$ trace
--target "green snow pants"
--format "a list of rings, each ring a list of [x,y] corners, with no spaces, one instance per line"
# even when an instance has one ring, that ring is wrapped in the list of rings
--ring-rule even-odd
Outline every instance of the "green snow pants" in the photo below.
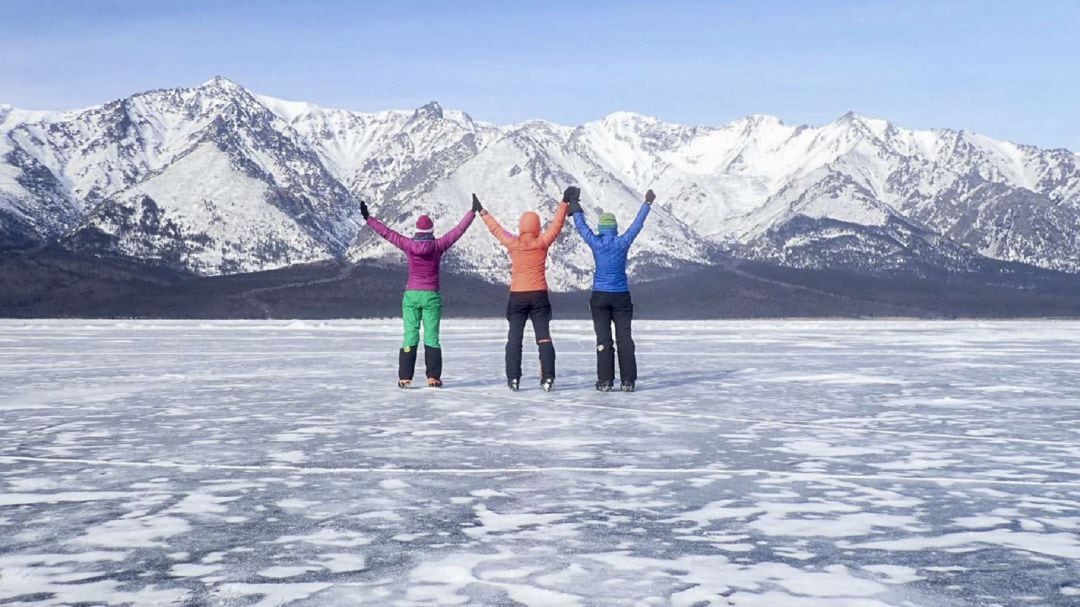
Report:
[[[441,348],[439,337],[442,305],[441,294],[437,291],[405,290],[402,302],[402,313],[404,325],[404,332],[403,349],[414,349],[419,345],[421,324],[423,325],[425,347],[432,348]]]

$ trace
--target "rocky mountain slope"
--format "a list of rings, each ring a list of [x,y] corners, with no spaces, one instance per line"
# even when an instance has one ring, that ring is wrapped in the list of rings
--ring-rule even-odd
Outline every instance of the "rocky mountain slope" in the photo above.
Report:
[[[867,275],[910,276],[1015,272],[1022,264],[1073,273],[1080,269],[1080,156],[1065,150],[1044,150],[963,131],[916,131],[849,113],[822,127],[790,126],[771,116],[753,115],[724,126],[681,126],[622,111],[574,128],[536,120],[509,126],[487,124],[432,103],[412,111],[365,113],[329,109],[257,95],[226,79],[215,78],[197,87],[146,92],[82,111],[33,113],[0,105],[0,246],[15,247],[58,241],[71,250],[118,253],[209,276],[263,270],[324,259],[397,261],[400,255],[361,226],[357,202],[364,197],[379,217],[406,233],[419,213],[430,213],[442,229],[459,220],[473,191],[505,226],[513,228],[521,211],[533,209],[550,218],[561,190],[569,183],[581,184],[586,214],[593,223],[601,210],[613,211],[626,223],[636,214],[643,189],[654,188],[661,198],[632,255],[632,270],[640,279],[689,272],[735,256],[799,268],[848,270]],[[446,260],[452,269],[496,282],[506,281],[506,255],[478,223]],[[586,287],[593,261],[580,239],[569,233],[554,248],[550,282],[560,288]]]

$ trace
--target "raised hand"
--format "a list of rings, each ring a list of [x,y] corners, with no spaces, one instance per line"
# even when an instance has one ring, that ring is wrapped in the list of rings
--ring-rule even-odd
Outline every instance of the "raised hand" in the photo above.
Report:
[[[644,202],[651,205],[655,200],[656,196],[653,190],[649,189],[645,194]]]
[[[573,200],[569,202],[568,214],[572,216],[576,213],[580,213],[584,211],[583,210],[578,200]]]
[[[475,193],[472,193],[472,211],[478,213],[482,213],[484,209]]]
[[[366,222],[370,216],[369,210],[365,201],[361,200],[360,203],[360,212],[363,218]]]
[[[564,191],[563,198],[563,202],[572,203],[579,202],[580,198],[580,188],[574,186],[570,186]]]

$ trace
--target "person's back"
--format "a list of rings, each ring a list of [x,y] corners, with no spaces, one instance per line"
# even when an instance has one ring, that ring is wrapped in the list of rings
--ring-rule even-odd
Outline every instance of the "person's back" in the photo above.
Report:
[[[399,353],[399,387],[406,388],[410,386],[413,377],[422,325],[424,334],[426,372],[429,386],[442,387],[442,353],[439,333],[441,320],[442,302],[440,291],[440,265],[443,254],[465,233],[475,216],[475,208],[466,213],[460,222],[439,239],[434,236],[434,224],[429,216],[423,215],[417,220],[415,237],[409,238],[391,229],[369,213],[366,204],[361,201],[361,213],[368,225],[380,236],[405,253],[408,265],[408,279],[402,301],[402,313],[404,332],[402,347]]]
[[[635,239],[640,232],[651,209],[651,204],[643,204],[629,229],[623,234],[618,234],[614,216],[608,213],[602,214],[598,233],[593,233],[586,223],[583,213],[577,211],[573,214],[575,227],[592,251],[596,267],[593,284],[593,291],[616,293],[629,292],[629,284],[627,276],[628,253]]]
[[[471,210],[459,223],[442,237],[436,239],[431,228],[425,227],[431,222],[427,216],[422,216],[420,221],[424,221],[424,229],[419,228],[412,239],[394,231],[372,216],[366,221],[380,236],[405,253],[408,266],[407,290],[422,291],[440,291],[440,266],[442,255],[464,234],[475,215]]]
[[[631,326],[633,315],[633,307],[627,276],[627,262],[629,249],[643,227],[656,195],[650,189],[646,195],[645,200],[629,229],[620,236],[615,216],[610,213],[602,213],[598,223],[599,233],[594,233],[588,226],[578,200],[579,191],[573,192],[570,211],[577,231],[592,251],[596,268],[590,304],[597,340],[597,390],[608,391],[613,390],[614,372],[614,348],[617,342],[621,384],[624,391],[634,391],[637,377],[637,364]],[[616,340],[612,339],[612,324],[614,324]]]
[[[563,228],[568,209],[565,201],[558,205],[554,218],[547,229],[541,232],[540,217],[534,212],[526,212],[520,218],[518,236],[506,231],[490,213],[481,210],[481,217],[495,238],[508,250],[511,260],[511,273],[510,290],[506,314],[509,325],[506,353],[506,377],[511,390],[518,390],[521,374],[522,341],[526,321],[531,321],[535,334],[541,361],[541,388],[548,392],[553,388],[555,377],[555,350],[550,333],[551,308],[546,277],[547,252]]]
[[[539,216],[534,212],[523,213],[519,221],[519,234],[515,235],[503,229],[491,214],[486,212],[482,215],[482,219],[492,233],[508,250],[511,260],[511,277],[510,292],[547,291],[546,273],[547,253],[563,227],[566,215],[566,205],[560,204],[552,221],[547,230],[541,232],[541,224]]]
[[[440,286],[439,279],[441,258],[447,249],[440,247],[438,242],[433,235],[418,235],[412,239],[404,241],[403,251],[405,252],[408,266],[408,280],[406,288],[410,290],[429,290],[438,291]]]
[[[630,290],[627,275],[627,264],[628,254],[633,241],[625,235],[619,235],[613,232],[601,232],[595,245],[590,247],[593,254],[595,265],[595,273],[593,283],[593,290],[609,292],[625,292]]]

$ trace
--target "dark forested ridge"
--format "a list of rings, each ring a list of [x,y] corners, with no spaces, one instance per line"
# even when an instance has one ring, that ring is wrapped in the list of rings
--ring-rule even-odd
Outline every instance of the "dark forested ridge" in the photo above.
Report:
[[[0,254],[0,316],[23,318],[48,317],[225,318],[336,318],[398,316],[406,268],[367,262],[352,264],[337,261],[295,266],[271,271],[215,277],[200,277],[121,257],[87,256],[52,247],[36,251],[7,251]],[[1080,277],[1044,271],[1020,272],[1014,276],[911,278],[882,278],[837,271],[796,269],[756,262],[735,261],[725,264],[639,283],[632,288],[638,318],[883,317],[905,316],[931,318],[980,317],[1080,317]],[[501,316],[505,312],[506,287],[451,272],[442,281],[446,313],[451,316]],[[587,318],[588,292],[553,293],[556,318]]]

